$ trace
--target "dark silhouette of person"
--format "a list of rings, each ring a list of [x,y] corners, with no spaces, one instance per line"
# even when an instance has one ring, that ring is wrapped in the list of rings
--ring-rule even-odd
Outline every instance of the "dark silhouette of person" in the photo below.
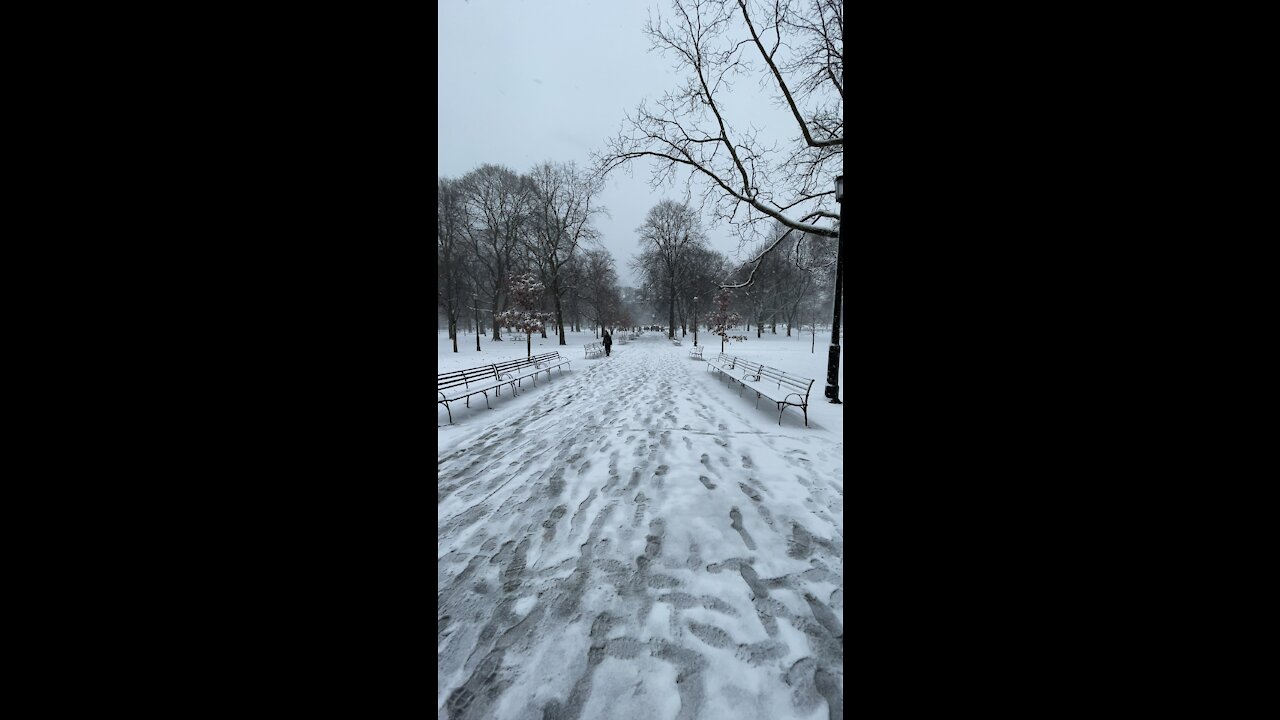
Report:
[[[611,334],[609,332],[607,328],[603,332],[603,336],[602,340],[605,352],[607,357],[610,355],[612,340]]]

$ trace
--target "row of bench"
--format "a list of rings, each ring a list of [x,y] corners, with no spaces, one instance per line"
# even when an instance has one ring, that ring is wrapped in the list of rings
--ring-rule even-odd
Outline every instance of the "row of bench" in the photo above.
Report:
[[[777,404],[779,411],[779,426],[781,423],[782,413],[790,406],[798,407],[803,410],[805,426],[807,427],[807,409],[809,392],[815,380],[789,374],[784,371],[720,352],[717,358],[708,362],[708,369],[718,372],[721,376],[739,384],[739,392],[745,387],[757,394],[757,408],[761,398]]]
[[[487,393],[492,390],[498,398],[503,385],[511,386],[513,396],[521,386],[523,379],[532,378],[535,384],[538,373],[545,371],[550,379],[552,369],[558,369],[563,373],[564,367],[571,362],[556,351],[530,357],[437,374],[438,405],[444,405],[448,414],[450,425],[452,421],[450,403],[462,399],[469,408],[469,397],[483,393],[488,408],[492,410]]]

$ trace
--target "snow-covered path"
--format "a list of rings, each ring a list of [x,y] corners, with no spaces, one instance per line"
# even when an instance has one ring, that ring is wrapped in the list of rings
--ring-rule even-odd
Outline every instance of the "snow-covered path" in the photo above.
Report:
[[[730,718],[734,720],[843,717],[843,486],[840,438],[819,427],[805,428],[800,411],[789,408],[779,429],[776,413],[733,390],[663,338],[652,334],[613,349],[613,357],[590,361],[570,352],[573,369],[525,387],[512,410],[487,423],[483,400],[455,416],[454,437],[438,459],[438,717],[525,720],[559,718]],[[821,385],[809,399],[821,403]]]

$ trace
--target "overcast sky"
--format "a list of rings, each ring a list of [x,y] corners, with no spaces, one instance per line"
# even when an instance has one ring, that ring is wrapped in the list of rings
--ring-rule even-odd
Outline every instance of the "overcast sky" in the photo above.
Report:
[[[438,135],[440,176],[456,178],[485,163],[501,164],[523,174],[542,161],[575,162],[581,167],[589,166],[589,153],[601,149],[606,138],[616,135],[627,111],[633,111],[642,99],[655,98],[680,84],[673,60],[649,49],[649,38],[642,33],[650,8],[670,11],[665,0],[440,0],[438,14]],[[639,285],[627,262],[638,251],[636,232],[649,209],[662,199],[684,200],[684,182],[656,191],[648,187],[649,166],[636,163],[629,178],[624,171],[611,175],[600,198],[611,214],[596,221],[606,247],[613,255],[623,285]],[[739,259],[737,238],[703,220],[714,248]],[[753,94],[742,101],[756,123],[773,110],[765,97]]]

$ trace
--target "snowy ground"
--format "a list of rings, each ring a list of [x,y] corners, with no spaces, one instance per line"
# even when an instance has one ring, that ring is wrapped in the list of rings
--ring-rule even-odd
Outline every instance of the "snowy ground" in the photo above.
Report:
[[[726,352],[815,379],[806,429],[799,409],[787,409],[779,427],[776,406],[734,389],[687,355],[692,335],[679,348],[654,331],[624,345],[614,343],[612,357],[586,360],[581,346],[596,339],[591,333],[569,333],[567,347],[534,336],[533,353],[559,350],[573,365],[511,397],[453,405],[453,426],[438,406],[438,717],[507,720],[626,718],[733,720],[843,717],[843,511],[842,434],[844,405],[830,405],[823,397],[829,336],[819,333],[814,354],[809,337],[768,336],[726,345]],[[474,336],[462,336],[457,355],[441,333],[438,354],[441,371],[525,356],[525,342],[484,343],[477,354]],[[719,352],[719,339],[700,335],[708,358]]]

